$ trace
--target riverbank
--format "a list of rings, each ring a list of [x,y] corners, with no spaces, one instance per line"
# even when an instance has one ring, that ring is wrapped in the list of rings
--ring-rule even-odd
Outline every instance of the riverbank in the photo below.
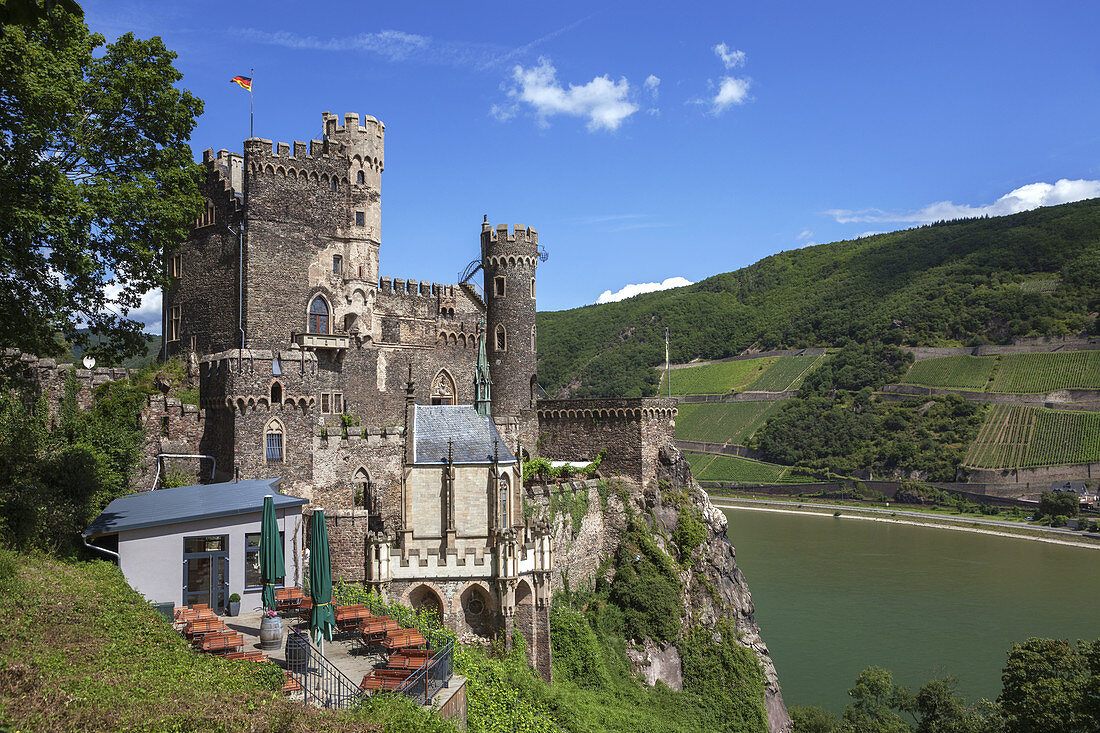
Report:
[[[1072,531],[969,517],[951,517],[889,509],[878,509],[837,504],[823,504],[805,501],[765,500],[711,495],[711,502],[720,509],[726,509],[809,515],[841,519],[851,519],[943,529],[1014,538],[1091,549],[1100,549],[1100,536],[1080,533]]]

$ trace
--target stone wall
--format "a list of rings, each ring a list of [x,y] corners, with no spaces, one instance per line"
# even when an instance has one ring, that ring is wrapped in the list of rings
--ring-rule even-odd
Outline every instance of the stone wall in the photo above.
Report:
[[[199,353],[209,353],[241,345],[239,285],[241,274],[239,268],[241,247],[242,209],[241,189],[233,189],[233,177],[240,179],[241,155],[222,150],[215,159],[213,150],[206,150],[203,157],[206,176],[199,188],[207,200],[207,211],[198,221],[189,239],[179,247],[165,252],[171,278],[163,297],[163,339],[170,339],[171,327],[168,322],[173,307],[180,307],[179,337],[166,343],[168,357],[180,356],[193,349]],[[176,257],[180,267],[178,275],[174,274],[171,264]]]
[[[367,510],[347,508],[349,509],[325,509],[325,523],[328,534],[331,562],[331,573],[334,584],[339,578],[349,582],[362,582],[366,577],[366,567],[365,540],[369,527],[369,516]],[[312,528],[312,510],[307,510],[306,526]]]
[[[162,454],[189,455],[203,455],[202,440],[205,429],[204,413],[197,405],[183,404],[178,398],[159,395],[149,398],[141,414],[141,422],[145,435],[142,447],[142,462],[132,483],[136,490],[157,488],[153,483],[157,476],[157,455]],[[192,483],[207,483],[212,481],[216,460],[194,458],[166,457],[161,459],[159,479],[163,480],[168,473],[179,472],[188,477]]]
[[[676,410],[676,401],[670,398],[539,400],[537,404],[539,423],[538,455],[554,460],[592,460],[606,448],[601,470],[618,473],[645,484],[656,481],[656,467],[660,448],[673,440]]]

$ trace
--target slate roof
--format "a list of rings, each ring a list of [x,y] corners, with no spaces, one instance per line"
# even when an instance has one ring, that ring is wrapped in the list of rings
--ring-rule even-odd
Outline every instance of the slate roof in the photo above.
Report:
[[[491,417],[481,417],[472,406],[415,405],[412,430],[414,438],[413,463],[439,465],[441,458],[448,456],[448,442],[451,440],[454,464],[485,464],[493,462],[494,441],[497,441],[497,450],[500,464],[514,464],[516,460],[505,441],[501,437]]]
[[[262,479],[189,486],[142,492],[118,498],[111,502],[82,534],[86,538],[128,530],[179,523],[196,520],[261,512],[265,494],[272,494],[276,510],[308,504],[307,500],[283,495],[277,491],[281,479]]]

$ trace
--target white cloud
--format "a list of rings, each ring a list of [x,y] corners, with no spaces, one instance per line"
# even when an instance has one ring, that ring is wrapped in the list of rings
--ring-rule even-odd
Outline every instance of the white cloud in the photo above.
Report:
[[[813,232],[808,229],[804,229],[797,237],[798,240],[803,240],[811,238],[813,236]]]
[[[385,30],[342,37],[318,38],[314,36],[303,36],[286,31],[270,32],[247,28],[241,30],[240,34],[246,38],[257,42],[299,50],[340,51],[361,51],[377,53],[391,61],[403,61],[414,55],[421,55],[432,46],[432,38],[395,30]]]
[[[658,97],[659,91],[659,86],[661,81],[659,77],[651,74],[647,77],[643,83],[644,87],[655,101]]]
[[[890,212],[879,209],[865,209],[861,210],[837,209],[826,211],[840,223],[851,223],[856,222],[926,224],[938,221],[987,216],[999,216],[1022,212],[1040,207],[1072,202],[1100,196],[1100,181],[1061,179],[1052,184],[1041,182],[1024,185],[1006,194],[991,204],[980,206],[961,205],[948,201],[935,202],[913,211]],[[863,236],[876,232],[867,232]]]
[[[727,76],[721,79],[718,92],[711,100],[713,114],[718,115],[733,105],[744,104],[748,99],[748,93],[751,82],[747,79]]]
[[[724,43],[720,43],[713,47],[713,51],[723,62],[726,69],[732,69],[744,65],[746,58],[745,52],[740,50],[732,50]]]
[[[105,289],[108,309],[129,319],[142,323],[146,332],[156,334],[160,334],[162,330],[162,303],[161,290],[157,288],[149,291],[142,295],[139,306],[124,314],[116,299],[122,288],[117,283],[111,283]]]
[[[566,90],[556,78],[556,69],[546,57],[540,57],[537,66],[527,68],[517,65],[513,70],[514,86],[506,90],[513,103],[509,105],[494,105],[490,112],[498,119],[509,119],[514,116],[520,103],[530,104],[542,125],[547,125],[546,118],[559,114],[587,119],[587,128],[591,131],[602,129],[613,131],[619,128],[624,120],[639,110],[639,106],[629,100],[630,86],[625,77],[613,82],[607,75],[599,76],[582,85],[570,84]]]
[[[604,291],[598,298],[596,302],[602,304],[620,301],[644,293],[652,292],[690,285],[694,283],[680,276],[674,276],[666,279],[660,283],[654,282],[647,283],[629,284],[614,293],[609,290]]]

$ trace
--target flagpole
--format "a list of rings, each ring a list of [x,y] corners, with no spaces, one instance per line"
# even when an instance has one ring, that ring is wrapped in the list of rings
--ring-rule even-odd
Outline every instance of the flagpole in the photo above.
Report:
[[[252,80],[249,85],[250,101],[250,138],[254,137],[254,100],[252,87],[254,83],[254,68],[250,68],[250,75]]]
[[[671,377],[669,361],[669,328],[666,326],[666,378],[668,385],[668,396],[671,397]]]

